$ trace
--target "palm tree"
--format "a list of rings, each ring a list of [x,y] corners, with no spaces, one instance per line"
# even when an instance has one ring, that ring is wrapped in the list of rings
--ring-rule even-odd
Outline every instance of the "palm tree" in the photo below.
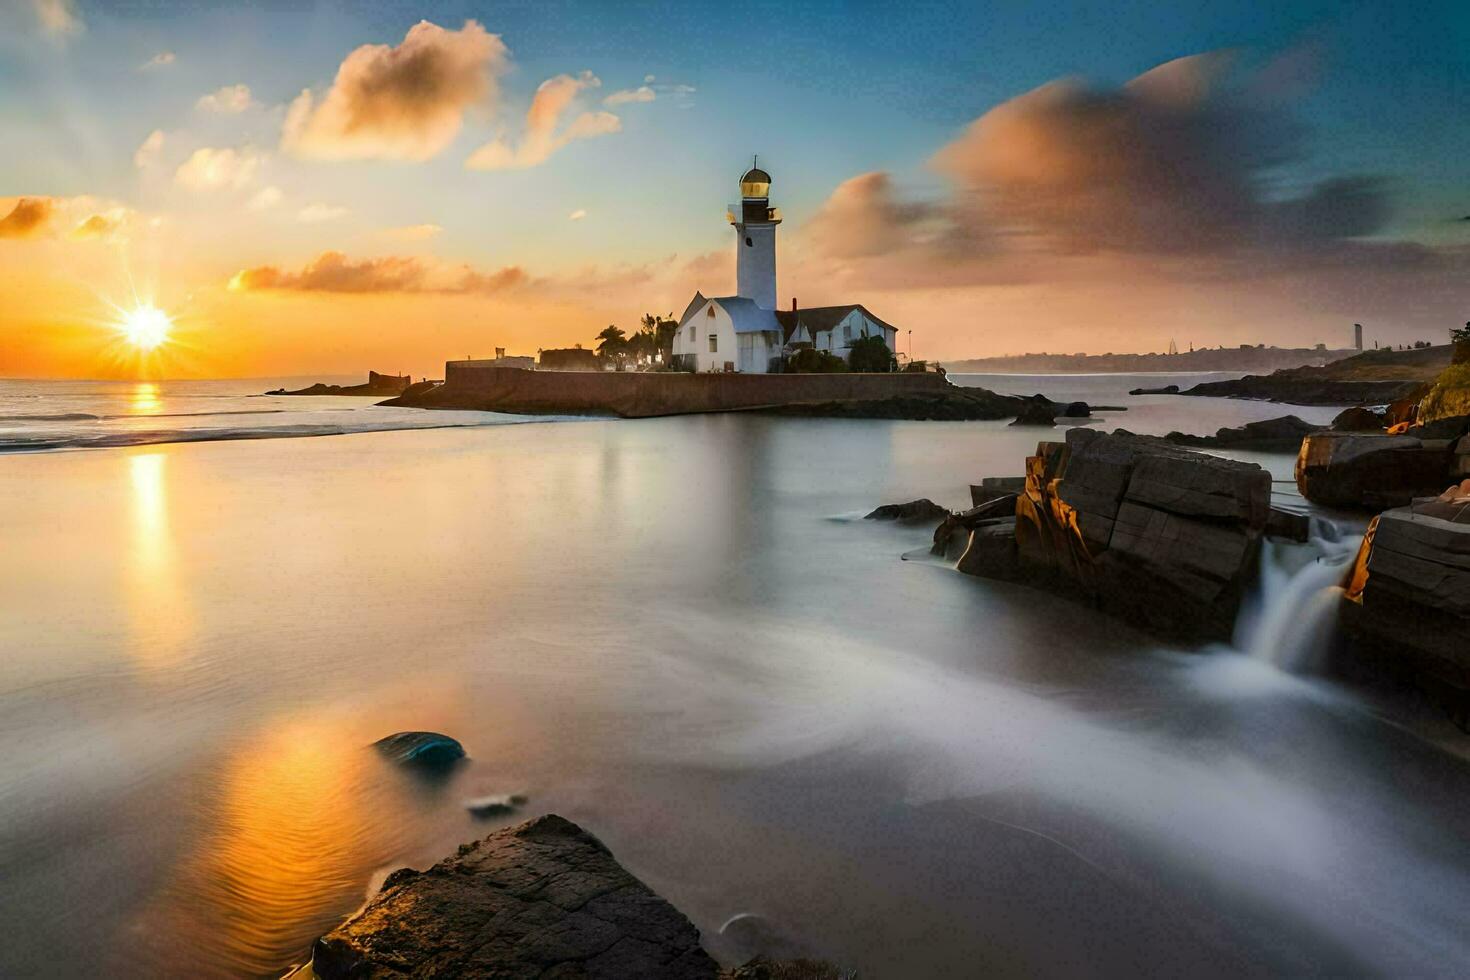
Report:
[[[614,325],[610,325],[595,337],[600,342],[597,347],[598,353],[605,357],[614,356],[621,353],[626,346],[627,341],[624,331]]]

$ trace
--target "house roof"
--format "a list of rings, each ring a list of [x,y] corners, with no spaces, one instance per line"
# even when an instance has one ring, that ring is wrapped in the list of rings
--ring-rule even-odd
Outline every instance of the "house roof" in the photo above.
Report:
[[[694,296],[686,307],[678,322],[682,327],[688,319],[700,308],[705,304],[706,299],[701,292],[697,291]]]
[[[782,326],[772,311],[760,307],[753,300],[737,296],[713,298],[709,301],[719,304],[731,318],[736,333],[782,332]]]
[[[819,332],[831,330],[854,310],[859,310],[871,321],[885,330],[892,330],[896,332],[897,328],[879,318],[861,304],[849,304],[845,305],[807,308],[794,311],[780,311],[775,314],[783,329],[788,342],[799,324],[805,326],[813,338]]]

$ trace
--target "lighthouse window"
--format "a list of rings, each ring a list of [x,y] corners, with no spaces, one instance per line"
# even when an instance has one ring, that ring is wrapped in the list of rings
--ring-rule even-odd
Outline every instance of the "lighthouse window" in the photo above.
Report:
[[[716,334],[710,334],[708,337],[709,352],[714,353],[718,353],[718,339]]]
[[[746,246],[749,247],[753,246],[753,239],[750,237],[746,237],[745,242]]]

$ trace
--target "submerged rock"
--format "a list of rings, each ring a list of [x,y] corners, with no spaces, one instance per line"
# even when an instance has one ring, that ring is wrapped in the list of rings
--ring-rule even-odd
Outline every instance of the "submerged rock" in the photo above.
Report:
[[[458,741],[446,735],[432,732],[411,731],[395,733],[374,743],[374,747],[387,758],[402,764],[426,767],[440,767],[449,765],[465,757],[465,751]]]
[[[905,503],[882,505],[866,515],[865,520],[891,520],[907,523],[923,523],[941,521],[951,515],[948,510],[926,498],[922,498]]]
[[[301,972],[326,980],[423,977],[542,978],[666,978],[670,980],[716,980],[720,968],[699,943],[699,932],[682,914],[618,864],[606,847],[594,836],[559,815],[545,815],[461,846],[457,854],[422,872],[404,868],[392,874],[362,910],[313,944],[311,964]]]
[[[488,795],[465,800],[464,805],[467,810],[477,817],[489,817],[507,815],[512,813],[527,802],[527,797],[522,794],[504,794],[500,795]]]

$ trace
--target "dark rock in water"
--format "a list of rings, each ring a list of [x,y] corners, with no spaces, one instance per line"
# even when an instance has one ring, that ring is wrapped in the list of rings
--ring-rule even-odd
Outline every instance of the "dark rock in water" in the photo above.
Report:
[[[983,478],[981,484],[970,486],[972,506],[979,506],[997,498],[1017,493],[1023,490],[1025,485],[1025,476],[1015,477],[991,477]]]
[[[788,935],[767,917],[752,913],[742,913],[731,917],[721,926],[717,935],[709,937],[709,945],[720,957],[739,962],[758,958],[765,960],[789,960],[810,955],[811,951],[793,937]]]
[[[943,520],[951,514],[948,510],[926,498],[921,498],[907,503],[882,505],[865,516],[868,520],[893,520],[905,523],[924,523]]]
[[[759,956],[745,964],[721,975],[723,980],[855,980],[857,972],[843,970],[825,961],[806,959],[797,959],[779,962],[770,960],[763,956]]]
[[[1385,416],[1364,407],[1351,407],[1338,414],[1333,420],[1330,426],[1331,430],[1337,432],[1374,432],[1381,431],[1386,427]]]
[[[357,914],[313,944],[310,971],[323,980],[382,980],[415,977],[576,978],[666,978],[670,980],[716,980],[720,968],[699,943],[699,932],[680,912],[619,865],[601,841],[564,818],[548,814],[460,847],[457,854],[420,873],[406,869],[389,876],[382,890]]]
[[[1166,386],[1154,388],[1138,388],[1130,390],[1129,395],[1149,395],[1178,394],[1180,390],[1178,384],[1171,384]]]
[[[306,388],[294,390],[278,389],[265,393],[271,395],[315,396],[320,395],[382,396],[386,395],[399,396],[411,387],[411,377],[386,375],[370,370],[368,383],[359,385],[347,386],[316,383]]]
[[[1043,442],[1028,460],[1025,492],[1017,499],[1015,529],[1008,544],[1003,524],[976,528],[961,563],[965,571],[1044,586],[1076,597],[1166,636],[1200,640],[1229,638],[1241,599],[1255,575],[1259,545],[1269,513],[1270,475],[1259,466],[1187,451],[1157,439],[1077,428],[1068,431],[1066,443]]]
[[[451,737],[437,733],[416,731],[395,733],[380,740],[373,744],[383,755],[399,763],[430,768],[449,765],[465,757],[465,752],[461,744]]]
[[[1055,419],[1058,413],[1057,405],[1037,396],[1033,400],[1029,401],[1022,406],[1016,417],[1009,425],[1016,426],[1040,426],[1051,427],[1055,425]]]
[[[1062,410],[1061,415],[1068,418],[1084,418],[1091,416],[1091,410],[1087,402],[1081,401],[1076,401],[1067,404]]]
[[[1470,428],[1470,416],[1394,435],[1327,432],[1312,435],[1303,442],[1294,470],[1298,489],[1307,500],[1327,506],[1376,510],[1404,506],[1417,497],[1435,496],[1457,477],[1456,433]]]
[[[1016,542],[1016,517],[996,519],[976,527],[970,532],[965,549],[956,563],[956,568],[963,573],[1010,581],[1018,579],[1020,575]]]
[[[1272,507],[1268,515],[1265,532],[1270,537],[1281,538],[1298,542],[1305,542],[1309,540],[1311,518],[1306,514]]]
[[[1267,452],[1274,451],[1297,453],[1303,439],[1310,434],[1321,431],[1321,427],[1310,424],[1295,416],[1286,416],[1273,419],[1248,423],[1241,427],[1219,429],[1214,436],[1199,436],[1173,432],[1165,437],[1170,443],[1201,448],[1229,448]]]
[[[1343,621],[1351,641],[1351,656],[1365,662],[1375,671],[1404,676],[1445,699],[1462,725],[1470,722],[1470,597],[1470,503],[1455,503],[1456,498],[1470,500],[1470,486],[1443,500],[1416,501],[1414,506],[1390,510],[1376,517],[1370,525],[1348,583]]]
[[[527,802],[527,797],[521,794],[486,795],[464,801],[465,808],[477,817],[488,817],[508,815],[512,813]]]
[[[930,554],[948,557],[958,557],[958,553],[964,549],[970,531],[983,524],[992,523],[997,519],[1014,517],[1018,493],[1012,492],[995,498],[961,513],[948,515],[935,530]]]

